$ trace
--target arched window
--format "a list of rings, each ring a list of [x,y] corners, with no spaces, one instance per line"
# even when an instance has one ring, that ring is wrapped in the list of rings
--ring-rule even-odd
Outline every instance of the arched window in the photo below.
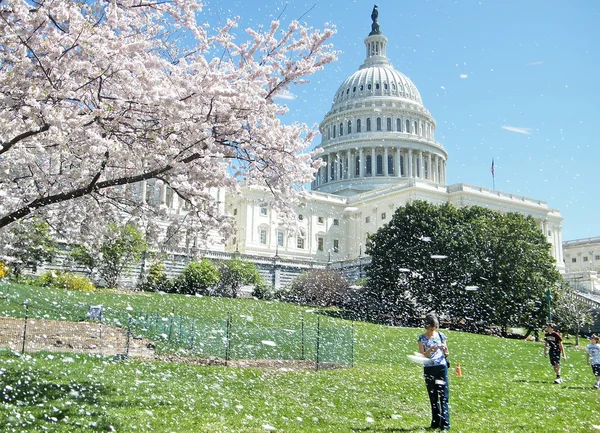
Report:
[[[339,135],[342,136],[343,134],[343,123],[340,123],[339,128]]]
[[[347,133],[350,134],[352,133],[352,122],[350,119],[347,123]]]
[[[357,156],[355,158],[355,176],[360,176],[360,158],[361,157]]]
[[[400,155],[399,162],[400,170],[400,174],[401,176],[405,176],[404,163],[404,156],[402,155]]]
[[[330,167],[330,180],[335,180],[335,163],[332,163]]]
[[[372,173],[372,159],[371,155],[367,155],[366,158],[366,165],[365,167],[366,175],[371,175]]]
[[[386,130],[388,131],[392,131],[392,120],[391,118],[387,118],[386,121]]]
[[[376,174],[379,175],[383,175],[383,157],[382,155],[378,155],[376,156],[377,164],[377,169]]]
[[[353,93],[357,92],[356,91],[356,86],[354,86],[353,89]]]
[[[367,118],[366,123],[366,131],[369,132],[371,131],[371,119],[369,118]]]
[[[377,131],[381,131],[382,129],[382,123],[381,118],[378,117],[376,120],[376,125]]]
[[[388,175],[394,175],[395,171],[394,166],[394,160],[393,155],[388,155]]]
[[[349,94],[350,90],[348,87],[346,94],[347,96]]]
[[[361,84],[360,87],[360,91],[363,91],[364,89],[364,85]]]
[[[356,128],[357,128],[357,132],[361,132],[361,119],[357,119]]]
[[[331,129],[328,125],[327,130],[327,139],[330,139],[331,137]]]
[[[370,90],[372,89],[372,85],[370,84],[369,83],[367,87],[369,91]]]
[[[333,125],[333,138],[336,138],[336,125]]]
[[[402,123],[400,118],[397,118],[396,121],[396,130],[397,132],[401,132],[402,130]]]
[[[413,134],[417,135],[418,133],[418,126],[417,121],[414,121],[414,127]]]
[[[410,123],[408,119],[406,119],[405,126],[406,126],[405,131],[406,133],[410,133]]]
[[[380,85],[381,84],[377,83],[375,85],[376,90],[379,90],[380,89]]]
[[[384,89],[387,90],[388,88],[388,83],[384,83]]]

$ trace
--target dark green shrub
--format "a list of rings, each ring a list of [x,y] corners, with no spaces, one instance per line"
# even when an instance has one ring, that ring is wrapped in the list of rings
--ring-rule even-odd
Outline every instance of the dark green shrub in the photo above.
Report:
[[[168,292],[172,291],[173,285],[171,281],[168,278],[165,272],[165,268],[163,263],[155,263],[150,266],[147,277],[144,282],[139,285],[139,289],[145,291],[157,291]]]
[[[219,271],[216,265],[207,259],[203,258],[200,262],[194,261],[188,264],[176,282],[172,290],[177,293],[188,294],[210,295],[211,290],[219,281]]]

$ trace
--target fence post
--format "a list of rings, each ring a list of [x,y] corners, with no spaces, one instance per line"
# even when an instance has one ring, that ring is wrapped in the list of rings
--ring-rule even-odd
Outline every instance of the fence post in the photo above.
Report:
[[[21,351],[22,355],[25,351],[26,339],[27,326],[28,314],[28,304],[25,304],[25,318],[24,323],[23,334],[22,353]]]
[[[231,322],[231,312],[228,312],[228,316],[226,324],[226,366],[228,366],[228,363],[230,359],[230,342]]]
[[[129,317],[128,324],[127,333],[126,346],[126,350],[125,357],[128,358],[129,356],[130,341],[131,335],[131,323],[132,319],[133,318]]]
[[[178,316],[180,317],[179,322],[179,341],[183,340],[182,339],[182,328],[183,316]]]
[[[351,367],[354,367],[354,320],[351,324]]]
[[[318,318],[317,325],[316,345],[316,369],[318,372],[319,366],[319,358],[320,338],[320,315],[316,317]]]
[[[194,319],[192,319],[191,327],[190,342],[190,350],[194,351],[193,350],[194,334]]]
[[[301,360],[305,360],[305,342],[304,323],[304,313],[302,314],[301,323]]]

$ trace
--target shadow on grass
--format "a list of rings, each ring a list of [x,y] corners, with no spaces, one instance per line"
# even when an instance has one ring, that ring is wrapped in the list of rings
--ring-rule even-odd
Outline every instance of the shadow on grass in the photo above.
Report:
[[[404,427],[366,427],[362,428],[353,428],[352,431],[355,432],[418,432],[429,431],[431,430],[424,427],[402,428]]]
[[[552,381],[536,380],[516,379],[518,380],[513,380],[513,382],[520,383],[543,384],[547,384],[554,385],[554,384]]]
[[[40,429],[54,431],[78,431],[82,429],[105,432],[122,430],[120,422],[111,415],[107,415],[101,407],[105,399],[113,393],[110,389],[95,381],[70,379],[66,375],[58,377],[51,371],[33,368],[29,365],[6,363],[0,377],[3,391],[0,395],[0,402],[7,410],[0,413],[0,431],[40,431]],[[11,357],[0,356],[0,360]],[[28,413],[28,417],[22,416]]]

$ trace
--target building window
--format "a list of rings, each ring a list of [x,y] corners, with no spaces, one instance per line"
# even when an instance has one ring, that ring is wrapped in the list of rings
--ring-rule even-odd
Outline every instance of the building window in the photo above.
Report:
[[[335,226],[339,226],[339,219],[334,219],[333,221],[333,225]]]
[[[355,176],[360,176],[360,157],[357,156],[355,159]]]
[[[267,207],[265,206],[261,206],[260,209],[260,215],[265,216],[267,215]]]
[[[317,220],[318,224],[324,224],[324,217],[320,216],[318,216]]]
[[[352,133],[352,121],[349,120],[347,124],[347,133],[350,134]]]
[[[334,253],[338,253],[339,251],[339,241],[338,239],[334,239],[333,242],[333,251]]]
[[[385,220],[387,216],[385,212],[381,214],[381,219],[384,220]]]
[[[378,117],[376,120],[376,127],[377,131],[381,131],[382,129],[382,123],[381,118]]]
[[[377,166],[377,175],[383,175],[383,157],[382,155],[378,155],[376,156]]]
[[[370,218],[368,215],[365,219],[365,223],[370,223]]]
[[[302,221],[303,219],[303,215],[301,214],[298,215],[298,220]]]
[[[386,130],[388,131],[392,131],[392,120],[391,118],[387,118],[386,123]]]
[[[367,175],[371,175],[372,173],[372,164],[371,166],[372,159],[371,155],[367,155],[366,158],[366,173]]]
[[[406,126],[405,128],[405,132],[410,133],[410,123],[408,119],[406,119],[405,126]]]
[[[375,85],[376,90],[379,90],[380,89],[380,85],[381,84],[377,83]]]
[[[333,125],[333,138],[336,138],[336,125]]]
[[[360,91],[362,92],[364,89],[364,85],[360,85]]]
[[[267,243],[267,230],[264,228],[260,228],[259,231],[259,242],[264,245],[265,244]]]
[[[384,83],[384,89],[387,90],[388,88],[388,84],[386,83]]]
[[[357,132],[361,132],[361,119],[357,119],[356,125],[357,131]]]
[[[600,260],[600,255],[596,255],[594,258],[594,260]]]
[[[414,125],[413,134],[417,135],[418,134],[418,130],[417,121],[414,121]]]
[[[173,204],[173,190],[172,188],[167,186],[166,189],[165,199],[165,203],[164,203],[167,207],[171,208]]]
[[[353,89],[353,93],[357,92],[356,91],[356,86],[354,86]]]
[[[236,216],[237,216],[238,209],[236,207],[233,211],[233,215]]]
[[[280,246],[284,246],[284,233],[280,231],[278,231],[277,234],[277,245]]]
[[[395,168],[394,167],[394,162],[393,157],[392,155],[388,155],[388,175],[393,175],[394,173]]]
[[[576,263],[577,261],[577,260],[575,257],[571,259],[572,263]]]
[[[396,121],[396,130],[397,132],[401,132],[402,130],[402,123],[400,118],[397,118]]]
[[[366,131],[369,132],[371,131],[371,120],[372,119],[368,118],[366,120]]]
[[[587,262],[588,261],[588,257],[586,256],[583,257],[583,262]]]
[[[305,247],[305,242],[304,238],[303,238],[299,236],[297,239],[297,248],[300,249],[304,249]]]
[[[340,138],[343,134],[343,123],[340,123],[339,128],[339,132]]]
[[[372,85],[370,84],[369,83],[367,87],[369,91],[370,90],[372,89]]]
[[[547,235],[550,236],[552,235],[550,234],[552,234],[550,230],[548,230]]]
[[[317,250],[321,252],[325,251],[324,250],[324,238],[322,237],[317,237]]]

